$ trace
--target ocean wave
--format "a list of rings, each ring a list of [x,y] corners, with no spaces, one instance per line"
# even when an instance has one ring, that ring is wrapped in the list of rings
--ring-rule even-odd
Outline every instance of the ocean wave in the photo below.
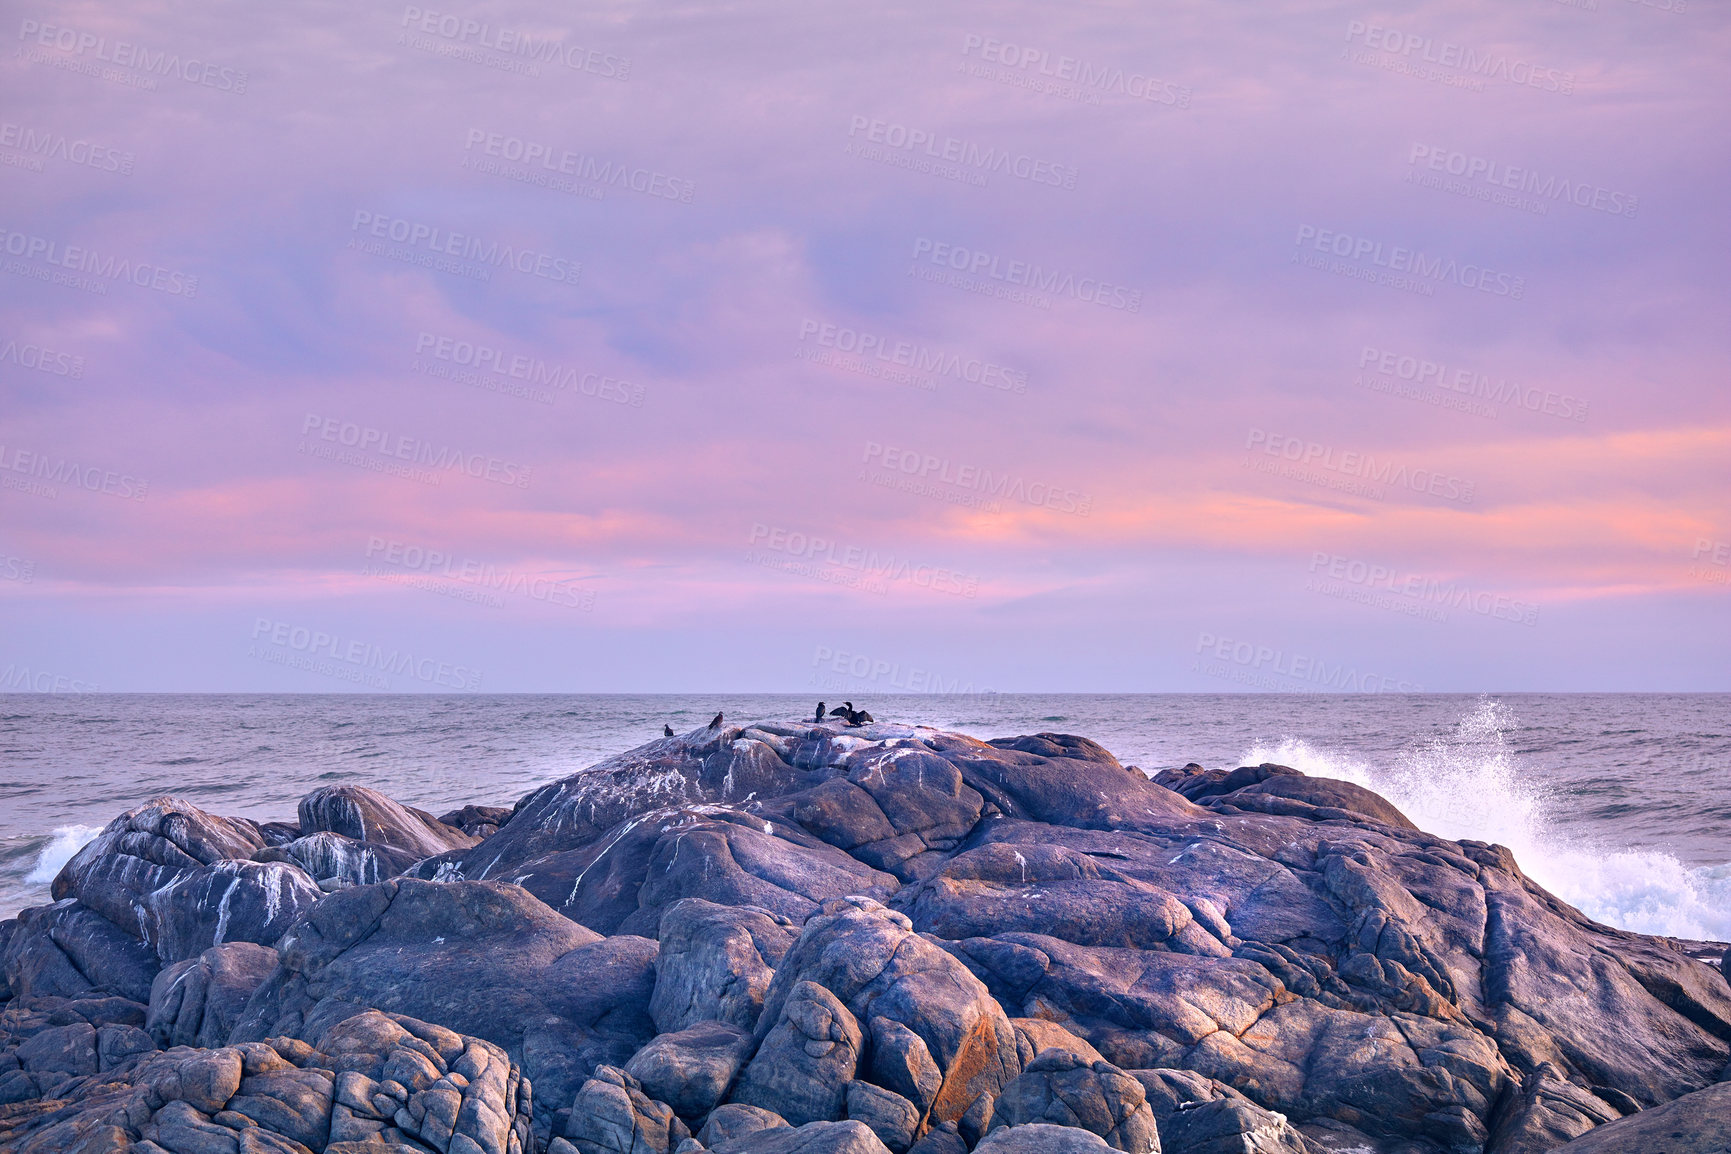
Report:
[[[47,844],[40,851],[36,864],[24,880],[27,885],[49,885],[71,857],[92,840],[101,832],[101,827],[97,827],[75,824],[54,828]]]
[[[1414,745],[1383,767],[1290,738],[1271,745],[1258,745],[1243,755],[1239,764],[1279,763],[1313,775],[1353,782],[1382,794],[1422,829],[1446,838],[1497,843],[1510,848],[1525,874],[1596,921],[1631,931],[1692,939],[1731,940],[1731,864],[1692,866],[1663,851],[1605,844],[1565,828],[1560,815],[1570,796],[1539,786],[1522,768],[1508,740],[1517,726],[1509,711],[1497,701],[1485,700],[1459,719],[1453,735]]]

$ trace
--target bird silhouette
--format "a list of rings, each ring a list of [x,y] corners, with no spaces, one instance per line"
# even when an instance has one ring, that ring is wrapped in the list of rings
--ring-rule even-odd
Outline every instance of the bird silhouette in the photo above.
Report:
[[[825,702],[819,701],[816,707],[815,715],[813,719],[815,723],[820,723],[824,720],[825,714]]]
[[[862,710],[854,710],[851,701],[845,701],[843,705],[830,710],[830,716],[842,716],[848,726],[856,727],[875,721],[870,714]]]
[[[671,737],[675,735],[670,725],[664,724],[664,737]]]
[[[708,726],[709,729],[717,729],[722,725],[723,719],[723,713],[719,710]]]

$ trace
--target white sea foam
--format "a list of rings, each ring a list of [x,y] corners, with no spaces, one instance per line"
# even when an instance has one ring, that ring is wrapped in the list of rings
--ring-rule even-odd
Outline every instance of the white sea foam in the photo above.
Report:
[[[69,859],[101,832],[101,828],[76,824],[54,828],[49,843],[41,850],[36,864],[24,880],[31,885],[46,885],[52,882]]]
[[[1555,812],[1567,800],[1539,787],[1522,769],[1506,738],[1515,726],[1507,710],[1498,702],[1485,700],[1459,720],[1454,735],[1410,748],[1387,766],[1374,766],[1293,738],[1245,752],[1239,764],[1282,763],[1311,775],[1351,781],[1382,794],[1421,828],[1447,838],[1494,842],[1508,847],[1528,876],[1597,921],[1631,931],[1719,941],[1731,939],[1731,863],[1695,868],[1662,851],[1598,844],[1561,828]]]

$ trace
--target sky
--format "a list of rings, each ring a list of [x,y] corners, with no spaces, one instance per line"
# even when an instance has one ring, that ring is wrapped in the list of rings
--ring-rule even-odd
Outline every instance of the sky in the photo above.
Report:
[[[1148,692],[1731,691],[1731,389],[1727,389],[1731,13],[1698,0],[1214,4],[456,3],[209,4],[21,0],[0,34],[0,690],[368,692]]]

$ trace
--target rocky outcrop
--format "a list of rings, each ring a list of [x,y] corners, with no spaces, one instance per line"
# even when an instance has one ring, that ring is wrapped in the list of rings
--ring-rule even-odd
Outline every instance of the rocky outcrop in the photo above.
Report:
[[[59,1097],[22,1122],[0,1110],[0,1142],[21,1154],[139,1150],[177,1154],[301,1154],[308,1151],[436,1151],[440,1154],[523,1154],[534,1147],[529,1115],[532,1087],[498,1047],[418,1020],[371,1011],[351,1017],[317,1035],[316,1044],[288,1037],[211,1049],[149,1048],[99,1066],[50,1028],[35,1035],[27,1046],[41,1051],[49,1043],[65,1052],[60,1061],[78,1066],[54,1091]]]
[[[1161,1147],[1155,1120],[1140,1082],[1105,1061],[1090,1063],[1072,1052],[1051,1048],[1038,1055],[1002,1091],[995,1102],[989,1130],[1040,1123],[1080,1128],[1100,1136],[1110,1147],[1135,1154],[1159,1154]]]
[[[704,1020],[721,1020],[748,1030],[755,1029],[774,971],[797,935],[789,920],[755,907],[730,907],[690,897],[668,906],[660,921],[655,986],[649,1011],[659,1032],[679,1031]]]
[[[276,949],[243,942],[235,942],[211,947],[198,957],[173,964],[159,972],[151,988],[146,1025],[159,1046],[219,1047],[226,1043],[253,993],[270,977],[280,961]]]
[[[1622,1154],[1633,1151],[1651,1151],[1657,1154],[1718,1154],[1731,1149],[1731,1081],[1727,1081],[1598,1128],[1558,1148],[1560,1154]]]
[[[1731,990],[1722,971],[1670,942],[1598,926],[1527,879],[1505,848],[1426,835],[1375,793],[1274,765],[1165,771],[1152,781],[1084,738],[1047,733],[989,741],[910,726],[764,723],[666,737],[532,792],[512,809],[471,805],[438,819],[356,786],[309,794],[295,823],[249,823],[161,797],[118,818],[55,879],[55,902],[0,925],[0,1145],[32,1153],[574,1154],[578,1151],[938,1153],[1165,1149],[1167,1154],[1520,1153],[1652,1139],[1641,1126],[1705,1127],[1723,1105],[1714,1088],[1731,1057]]]
[[[652,1099],[631,1074],[604,1064],[584,1083],[565,1118],[562,1137],[581,1154],[667,1154],[690,1136],[687,1128],[668,1105]]]
[[[381,846],[407,853],[412,861],[449,851],[470,848],[480,840],[455,825],[447,824],[423,811],[399,803],[375,790],[360,786],[341,785],[317,789],[300,800],[298,812],[300,833],[303,838],[324,830],[369,846]]]

